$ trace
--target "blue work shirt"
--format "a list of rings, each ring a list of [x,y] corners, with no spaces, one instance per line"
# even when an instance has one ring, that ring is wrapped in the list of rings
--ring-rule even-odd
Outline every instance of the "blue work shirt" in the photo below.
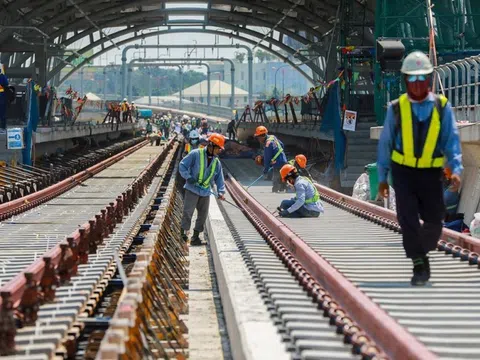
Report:
[[[457,125],[453,111],[448,101],[443,111],[443,115],[437,148],[442,154],[446,156],[448,165],[453,174],[461,175],[463,169],[461,147]],[[378,182],[387,182],[388,173],[391,165],[391,157],[394,146],[394,142],[399,147],[401,142],[401,134],[399,131],[396,137],[395,132],[396,121],[394,112],[391,104],[389,104],[384,124],[384,127],[379,140],[377,156]],[[420,123],[428,120],[433,110],[435,99],[434,94],[430,93],[425,101],[420,102],[416,102],[410,99],[412,111]]]
[[[2,92],[0,92],[0,95],[5,95],[6,89],[9,85],[8,79],[6,75],[2,73],[0,73],[0,84],[4,89],[4,91]]]
[[[315,211],[320,213],[324,213],[324,209],[322,204],[320,200],[316,202],[308,204],[305,204],[306,199],[310,199],[314,197],[316,193],[314,187],[311,182],[301,176],[296,178],[294,185],[297,197],[290,199],[295,202],[291,207],[286,210],[290,213],[295,212],[303,206],[310,211]]]
[[[267,173],[270,167],[272,167],[275,169],[279,169],[288,162],[284,151],[277,157],[274,164],[271,164],[272,159],[276,154],[278,150],[278,143],[284,150],[284,145],[279,139],[272,135],[267,135],[264,150],[264,173]],[[270,137],[275,139],[277,141],[270,141],[269,139]]]
[[[192,177],[198,181],[200,169],[200,156],[203,152],[205,166],[203,179],[207,179],[210,173],[214,157],[208,166],[207,151],[204,152],[199,149],[195,149],[182,159],[179,167],[180,175],[186,180]],[[221,163],[218,159],[214,175],[210,182],[210,187],[206,189],[200,187],[196,184],[191,184],[187,181],[184,188],[202,197],[206,197],[211,195],[211,186],[215,183],[218,195],[223,195],[225,192],[225,188],[223,172]]]

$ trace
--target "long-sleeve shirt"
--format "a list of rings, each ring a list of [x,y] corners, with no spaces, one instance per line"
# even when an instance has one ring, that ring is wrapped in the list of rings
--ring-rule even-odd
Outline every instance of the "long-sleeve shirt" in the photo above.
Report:
[[[438,140],[438,150],[446,156],[448,165],[453,174],[461,175],[463,169],[461,147],[457,125],[453,111],[448,101],[443,111],[443,115],[440,132]],[[396,118],[391,103],[388,107],[383,130],[379,140],[377,157],[378,179],[379,182],[386,182],[391,164],[391,156],[394,148],[394,144],[399,148],[401,141],[401,133],[399,132],[395,135]],[[428,120],[433,110],[435,101],[434,94],[430,93],[426,100],[420,102],[416,102],[410,99],[412,111],[420,123]]]
[[[316,192],[315,193],[314,185],[304,178],[300,176],[296,178],[294,185],[296,192],[296,197],[291,199],[296,202],[287,210],[290,214],[299,209],[303,206],[308,210],[323,213],[324,209],[322,204],[320,200],[317,200],[315,203],[305,204],[305,201],[314,197]]]
[[[202,151],[198,149],[191,151],[188,155],[181,160],[179,168],[180,174],[187,181],[184,188],[202,197],[211,196],[211,186],[215,183],[218,195],[223,195],[225,192],[225,188],[223,172],[221,163],[218,159],[215,172],[210,182],[210,187],[206,189],[200,187],[196,184],[189,184],[188,179],[193,177],[198,183],[200,168],[200,157],[203,153],[205,166],[203,179],[207,179],[209,176],[213,162],[214,157],[212,157],[210,163],[208,161],[207,151]]]
[[[282,151],[280,155],[275,159],[275,163],[271,164],[272,160],[278,152],[278,148],[277,143],[284,149],[284,145],[279,139],[272,135],[267,135],[264,151],[264,173],[268,172],[269,168],[272,167],[275,169],[279,169],[288,162],[284,151]],[[274,138],[276,141],[269,139]]]

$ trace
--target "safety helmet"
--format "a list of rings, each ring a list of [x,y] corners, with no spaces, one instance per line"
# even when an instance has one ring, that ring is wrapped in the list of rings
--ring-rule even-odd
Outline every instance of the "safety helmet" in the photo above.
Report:
[[[208,141],[219,147],[220,147],[223,151],[225,143],[225,138],[224,136],[217,133],[213,133],[213,134],[209,136]]]
[[[281,168],[280,173],[282,181],[285,182],[287,177],[290,176],[296,175],[297,174],[297,170],[296,169],[293,165],[287,164]]]
[[[134,100],[133,102],[132,100],[132,105],[135,104]]]
[[[199,135],[199,134],[197,130],[192,130],[189,134],[189,138],[192,139],[197,139],[198,141]]]
[[[124,97],[123,102],[127,102],[127,98],[125,98]]]
[[[401,73],[408,75],[427,75],[432,73],[434,69],[430,60],[427,55],[420,51],[414,51],[407,55],[403,61],[401,69]]]
[[[296,154],[295,159],[296,163],[298,164],[300,168],[305,169],[307,164],[307,159],[305,155],[301,154],[297,155]]]
[[[259,136],[263,136],[268,134],[268,129],[264,126],[258,126],[256,129],[254,137],[255,135],[255,137]]]
[[[264,165],[264,160],[263,156],[259,155],[257,157],[256,155],[255,162],[256,164],[262,166]]]

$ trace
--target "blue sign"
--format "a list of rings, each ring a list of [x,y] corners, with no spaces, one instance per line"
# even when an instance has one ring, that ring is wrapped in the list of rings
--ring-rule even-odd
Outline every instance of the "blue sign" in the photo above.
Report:
[[[14,150],[20,150],[24,148],[23,128],[8,128],[7,131],[7,149]]]

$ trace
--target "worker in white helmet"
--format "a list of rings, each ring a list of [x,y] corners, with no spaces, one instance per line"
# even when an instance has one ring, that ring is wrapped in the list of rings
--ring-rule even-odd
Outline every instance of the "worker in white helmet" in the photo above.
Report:
[[[392,185],[395,192],[397,212],[397,217],[402,230],[403,244],[407,257],[413,260],[413,268],[412,285],[425,285],[430,278],[430,266],[428,253],[436,247],[442,231],[445,209],[443,198],[442,169],[446,160],[451,172],[452,191],[457,191],[461,184],[461,175],[463,170],[461,149],[455,117],[450,104],[445,96],[431,93],[431,82],[434,69],[428,57],[423,52],[415,51],[404,58],[401,70],[406,85],[407,93],[402,95],[388,106],[384,127],[378,144],[378,160],[379,194],[384,197],[389,197],[389,186],[387,179],[390,170],[392,175]],[[423,224],[419,223],[419,218],[423,220]]]

